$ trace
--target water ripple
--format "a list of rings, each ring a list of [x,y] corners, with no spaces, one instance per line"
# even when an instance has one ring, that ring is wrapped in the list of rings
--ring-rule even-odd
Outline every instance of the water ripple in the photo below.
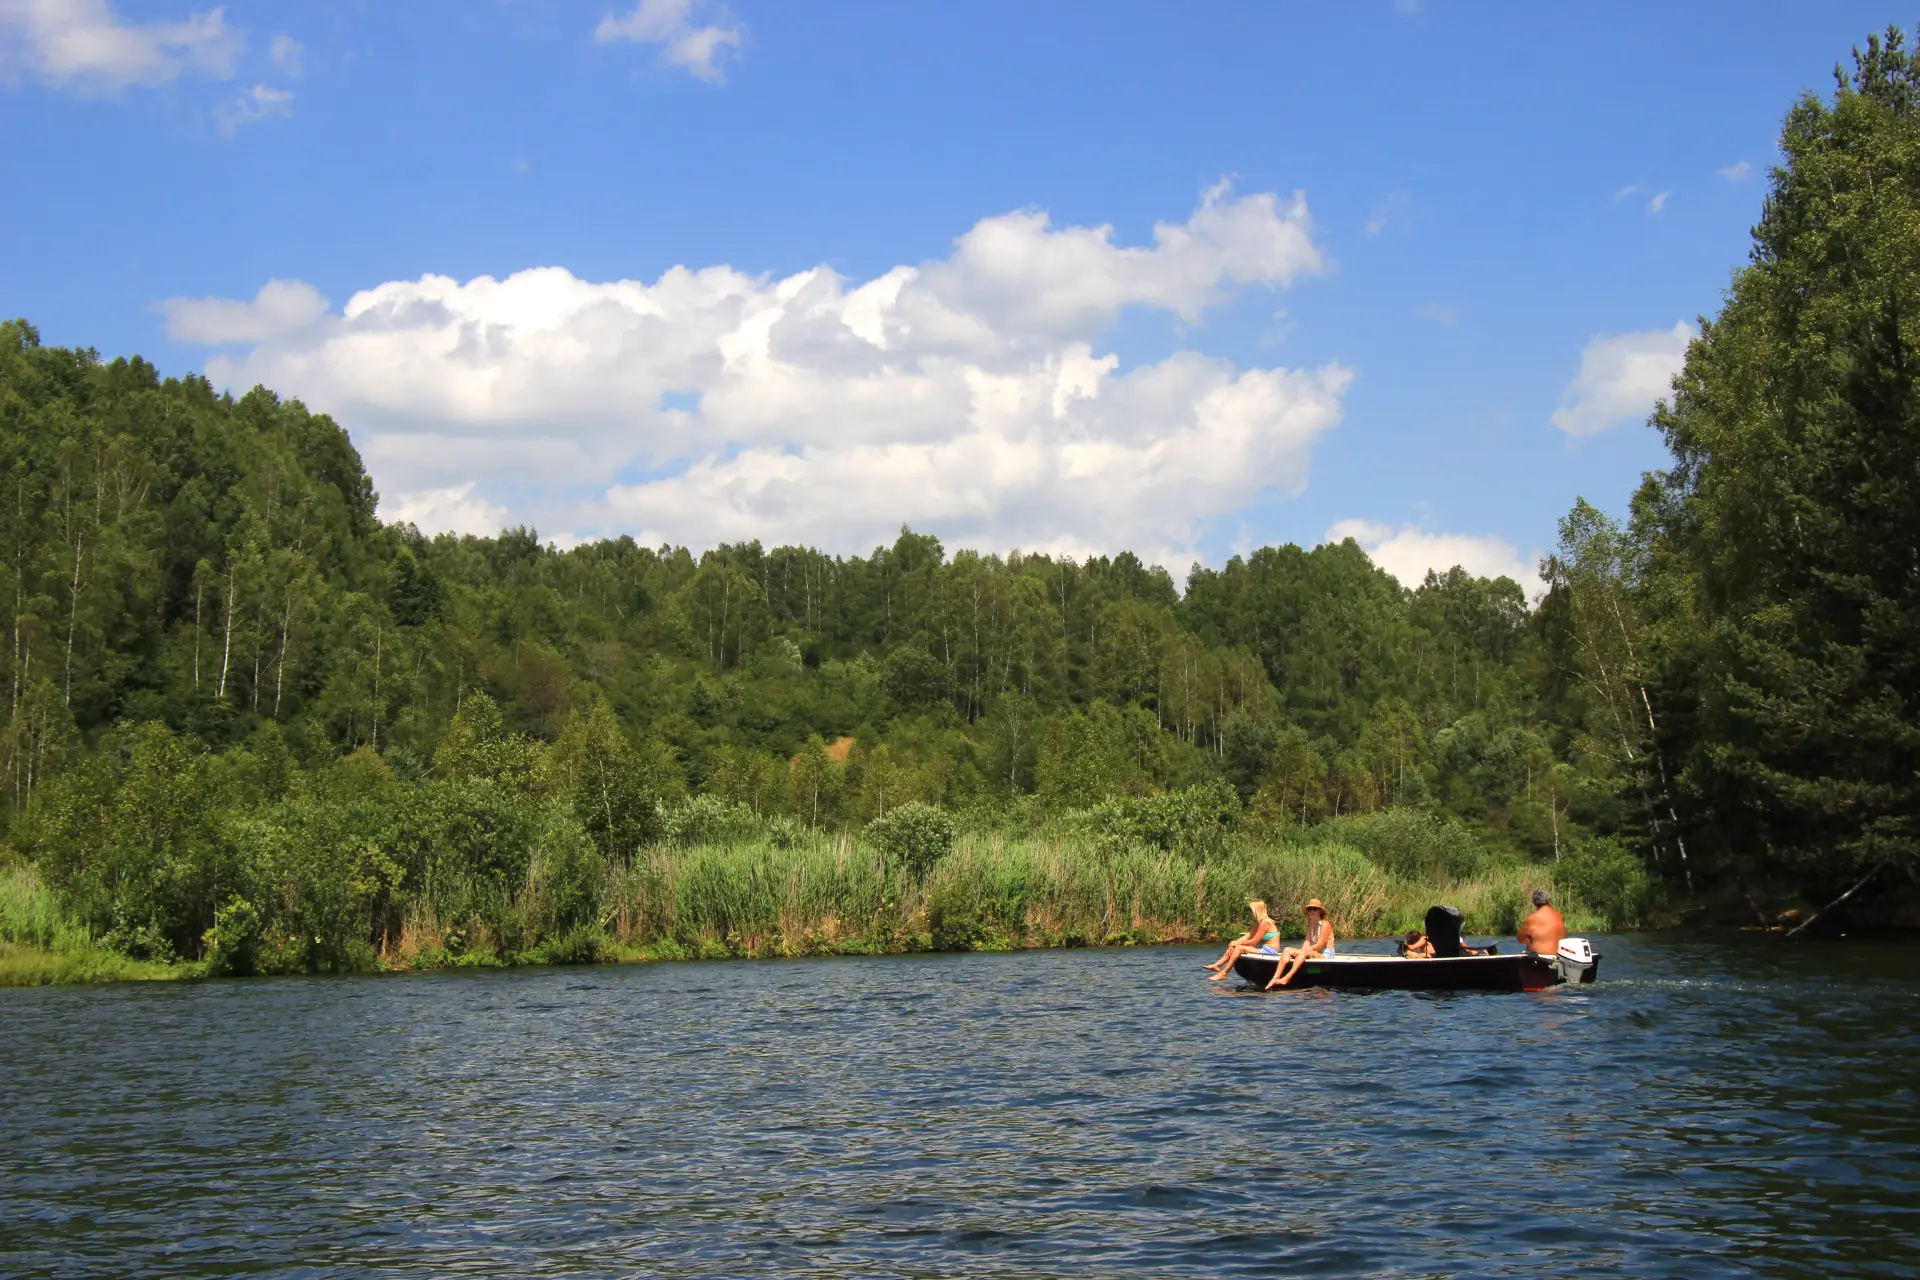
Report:
[[[1920,1127],[1912,1069],[1920,1041],[1920,947],[1700,943],[1608,938],[1602,984],[1533,995],[1246,993],[1206,984],[1189,949],[682,965],[0,992],[0,1272],[10,1276],[532,1276],[895,1275],[1500,1276],[1578,1270],[1637,1276],[1920,1276]]]

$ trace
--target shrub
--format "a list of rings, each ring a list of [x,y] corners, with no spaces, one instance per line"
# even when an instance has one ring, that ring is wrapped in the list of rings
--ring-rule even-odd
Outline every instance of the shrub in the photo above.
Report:
[[[956,835],[952,818],[941,807],[914,801],[899,806],[884,816],[869,823],[865,830],[865,838],[888,859],[906,867],[915,877],[921,877],[941,858],[951,850]]]
[[[548,941],[590,933],[597,934],[600,926],[600,899],[606,876],[606,860],[589,831],[569,813],[552,815],[538,837],[525,891],[529,933]]]
[[[1314,829],[1314,838],[1357,847],[1377,866],[1398,878],[1467,881],[1488,871],[1491,860],[1482,844],[1460,822],[1418,809],[1400,807],[1333,818]]]
[[[687,798],[665,809],[661,816],[660,830],[666,842],[683,846],[710,844],[735,844],[753,839],[761,832],[761,820],[748,806],[716,795],[703,794]]]
[[[210,973],[218,975],[245,975],[257,972],[258,946],[262,929],[261,915],[257,908],[243,897],[234,894],[217,910],[215,924],[203,934],[204,956]]]
[[[1555,879],[1567,889],[1580,906],[1605,918],[1610,929],[1629,926],[1639,921],[1647,906],[1649,883],[1642,863],[1632,852],[1615,839],[1595,838],[1572,843],[1557,863]]]
[[[1224,781],[1215,780],[1172,791],[1148,796],[1111,798],[1083,812],[1083,822],[1101,845],[1110,848],[1142,846],[1166,851],[1178,850],[1202,854],[1215,854],[1240,819],[1241,807],[1234,789]]]

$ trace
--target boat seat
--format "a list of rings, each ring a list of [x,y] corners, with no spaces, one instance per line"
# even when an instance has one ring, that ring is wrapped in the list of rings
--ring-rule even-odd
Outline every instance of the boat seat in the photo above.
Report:
[[[1463,925],[1462,913],[1455,907],[1435,905],[1427,911],[1424,922],[1426,936],[1434,948],[1435,958],[1456,958],[1468,953],[1462,944],[1461,933]]]

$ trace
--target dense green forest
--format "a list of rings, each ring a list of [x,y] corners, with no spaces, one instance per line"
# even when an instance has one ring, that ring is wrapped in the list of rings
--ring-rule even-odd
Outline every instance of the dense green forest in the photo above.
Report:
[[[1455,570],[1406,590],[1354,545],[1268,547],[1177,580],[1128,553],[1085,560],[954,551],[910,529],[864,558],[748,543],[694,552],[613,538],[561,551],[524,528],[481,539],[381,523],[372,486],[343,427],[261,387],[237,398],[131,360],[45,346],[24,320],[0,325],[0,525],[6,636],[0,919],[13,942],[236,970],[593,956],[644,944],[660,954],[1205,937],[1233,927],[1247,892],[1338,894],[1355,924],[1385,926],[1432,888],[1485,897],[1484,925],[1507,924],[1527,884],[1554,882],[1589,919],[1624,925],[1652,913],[1770,922],[1843,900],[1841,915],[1911,902],[1920,794],[1920,499],[1913,379],[1920,322],[1920,73],[1896,32],[1868,44],[1829,102],[1810,95],[1792,108],[1752,252],[1656,416],[1674,465],[1647,477],[1623,523],[1582,502],[1564,519],[1544,598]]]

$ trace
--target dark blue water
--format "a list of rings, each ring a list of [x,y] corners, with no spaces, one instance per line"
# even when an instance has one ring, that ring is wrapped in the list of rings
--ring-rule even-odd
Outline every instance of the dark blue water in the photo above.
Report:
[[[1239,994],[1206,983],[1195,950],[1168,949],[745,963],[0,991],[0,1274],[15,1276],[1120,1275],[1920,1275],[1920,947],[1688,944],[1637,936],[1605,940],[1601,983],[1535,995]]]

